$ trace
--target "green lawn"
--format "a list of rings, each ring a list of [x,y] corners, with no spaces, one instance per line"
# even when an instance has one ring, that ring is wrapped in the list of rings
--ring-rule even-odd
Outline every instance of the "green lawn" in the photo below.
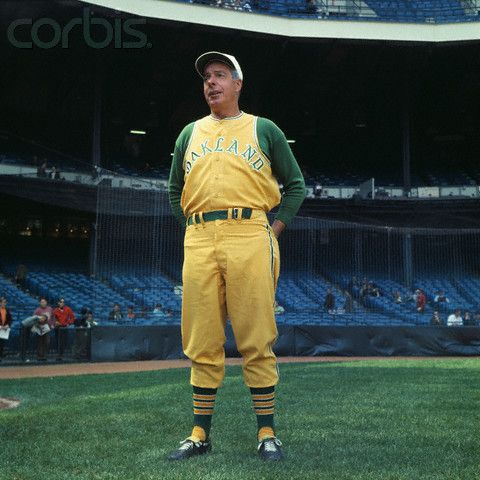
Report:
[[[0,478],[9,480],[104,479],[255,479],[346,479],[471,480],[480,479],[480,359],[456,359],[452,360],[379,360],[339,363],[280,365],[281,382],[277,391],[277,432],[284,444],[287,459],[281,464],[264,464],[256,457],[255,420],[247,389],[243,384],[239,367],[228,367],[225,383],[218,396],[212,434],[213,449],[212,454],[181,463],[166,462],[165,457],[190,432],[191,410],[191,393],[186,369],[152,372],[0,381],[0,396],[12,396],[22,399],[21,408],[0,412]]]

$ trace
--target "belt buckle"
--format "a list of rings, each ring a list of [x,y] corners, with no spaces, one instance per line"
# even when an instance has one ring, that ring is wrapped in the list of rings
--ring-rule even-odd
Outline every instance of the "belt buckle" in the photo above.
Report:
[[[232,211],[232,218],[234,219],[238,219],[238,210],[240,209],[236,208],[233,208]]]

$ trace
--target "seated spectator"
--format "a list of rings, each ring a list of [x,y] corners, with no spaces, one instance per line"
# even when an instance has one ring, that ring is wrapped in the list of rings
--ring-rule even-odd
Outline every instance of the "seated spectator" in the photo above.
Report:
[[[86,318],[85,320],[87,327],[87,328],[91,328],[94,326],[98,325],[98,324],[94,319],[93,314],[94,313],[90,311],[86,314]]]
[[[394,303],[400,304],[401,302],[402,304],[402,298],[400,293],[398,290],[393,292],[393,297]]]
[[[284,314],[285,310],[283,306],[279,305],[277,301],[275,299],[274,308],[275,315],[280,315]]]
[[[430,324],[433,325],[438,326],[443,324],[443,323],[442,319],[441,319],[438,311],[434,311],[431,319]]]
[[[330,313],[330,314],[334,312],[335,308],[335,298],[330,288],[327,291],[324,302],[324,308],[326,312]]]
[[[457,309],[448,317],[447,322],[447,326],[462,326],[463,324],[463,320],[461,314],[461,310]]]
[[[121,321],[123,318],[123,313],[121,312],[120,305],[117,303],[115,303],[113,307],[113,308],[109,314],[109,320],[114,321]]]
[[[353,298],[351,294],[347,291],[345,291],[345,299],[343,308],[345,313],[353,313]]]
[[[416,310],[420,313],[424,313],[426,304],[426,297],[425,293],[422,290],[418,289],[416,291]]]
[[[435,294],[434,298],[434,302],[437,303],[443,303],[441,302],[449,303],[450,301],[447,296],[446,296],[444,291],[437,291]]]
[[[131,320],[135,319],[136,317],[136,315],[134,311],[134,306],[128,306],[127,309],[127,318]]]
[[[167,309],[166,312],[166,316],[169,317],[173,317],[174,315],[173,310],[169,309]]]
[[[416,304],[417,296],[416,290],[412,290],[412,292],[405,296],[405,301],[408,302],[412,302],[415,304]]]
[[[55,319],[55,329],[57,348],[57,361],[62,361],[63,359],[64,352],[68,342],[68,326],[74,323],[75,319],[74,313],[71,308],[65,305],[65,301],[62,297],[58,301],[58,305],[53,312],[53,315]]]
[[[376,297],[380,297],[380,291],[378,287],[372,282],[370,281],[367,286],[367,295]]]
[[[149,307],[145,305],[142,308],[141,318],[148,319],[150,316]]]
[[[37,177],[42,178],[46,178],[47,176],[47,171],[46,173],[47,166],[47,162],[44,161],[44,162],[39,165],[37,169]]]
[[[223,6],[224,8],[228,8],[239,11],[251,11],[251,7],[248,1],[244,0],[217,0],[217,6]]]
[[[363,297],[367,295],[368,293],[368,289],[369,283],[365,277],[360,288],[360,296]]]
[[[80,317],[75,318],[74,323],[75,327],[82,328],[90,328],[98,324],[94,320],[92,311],[87,308],[88,307],[83,307],[80,313]]]
[[[162,304],[158,303],[157,303],[154,308],[152,313],[154,316],[158,318],[165,317],[166,315],[162,307]]]
[[[475,326],[476,323],[474,319],[469,311],[465,311],[464,314],[463,321],[463,325],[466,326]]]
[[[480,326],[480,312],[476,312],[478,313],[475,313],[474,317],[474,321],[476,326]]]
[[[7,299],[4,297],[0,297],[0,330],[2,330],[5,335],[9,334],[11,326],[12,320],[12,316],[10,311],[7,307]],[[0,338],[0,363],[4,355],[4,346],[9,339],[4,338]]]

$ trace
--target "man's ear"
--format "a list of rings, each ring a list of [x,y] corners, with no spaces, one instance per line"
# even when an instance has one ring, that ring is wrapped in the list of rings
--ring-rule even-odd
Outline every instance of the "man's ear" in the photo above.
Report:
[[[236,84],[236,92],[239,93],[242,88],[243,84],[243,81],[241,79],[237,79],[235,80]]]

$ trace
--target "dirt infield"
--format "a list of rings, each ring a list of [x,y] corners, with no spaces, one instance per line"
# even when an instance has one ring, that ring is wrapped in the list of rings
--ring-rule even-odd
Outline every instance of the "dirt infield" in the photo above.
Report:
[[[186,368],[190,367],[190,360],[159,360],[157,361],[140,361],[64,364],[17,366],[0,368],[0,379],[13,379],[37,377],[46,377],[76,375],[150,371],[155,370],[178,368]],[[459,358],[457,357],[349,357],[330,356],[328,357],[278,357],[278,363],[285,363],[326,362],[349,362],[363,360],[390,360],[407,359],[411,360],[428,359],[436,359]],[[241,364],[241,358],[229,358],[225,360],[227,365],[237,365]]]

